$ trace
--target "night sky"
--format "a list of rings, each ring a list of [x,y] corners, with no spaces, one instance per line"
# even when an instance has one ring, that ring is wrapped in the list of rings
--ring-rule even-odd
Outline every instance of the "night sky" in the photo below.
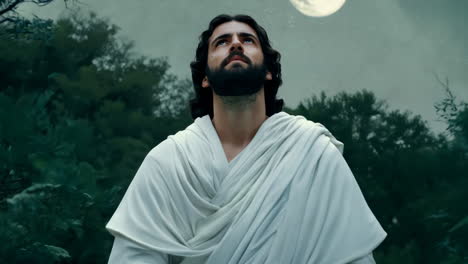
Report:
[[[79,7],[83,11],[92,10],[102,17],[106,17],[121,28],[120,37],[134,41],[137,52],[153,57],[167,57],[173,73],[182,78],[191,78],[189,64],[194,57],[199,34],[206,29],[211,18],[221,13],[250,15],[267,30],[273,47],[282,54],[283,83],[278,95],[285,100],[287,106],[294,107],[301,101],[323,90],[331,96],[341,91],[353,92],[364,89],[373,91],[379,99],[387,100],[390,109],[408,110],[423,117],[436,132],[442,131],[446,126],[438,120],[433,104],[445,97],[443,87],[435,78],[448,79],[451,90],[458,99],[468,102],[468,6],[468,0],[387,0],[383,1],[367,0],[349,0],[336,14],[321,18],[307,17],[296,10],[288,0],[275,1],[257,0],[222,1],[216,0],[141,0],[135,1],[111,0],[80,0],[80,4],[71,4],[72,9]],[[57,0],[52,4],[40,8],[30,4],[23,5],[19,11],[25,15],[35,14],[43,18],[56,18],[67,13],[63,1]]]

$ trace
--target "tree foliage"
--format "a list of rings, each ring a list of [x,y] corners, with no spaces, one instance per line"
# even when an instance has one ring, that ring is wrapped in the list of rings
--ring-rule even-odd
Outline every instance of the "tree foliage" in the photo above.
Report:
[[[342,93],[330,98],[323,93],[301,102],[296,109],[290,109],[290,113],[302,115],[308,119],[324,124],[340,140],[344,142],[344,156],[352,170],[371,208],[389,235],[382,245],[376,252],[377,263],[462,263],[468,258],[468,206],[461,201],[468,199],[466,174],[468,161],[466,142],[462,142],[468,121],[465,117],[465,109],[440,105],[451,101],[449,96],[438,105],[443,116],[450,116],[447,120],[450,129],[456,138],[452,141],[442,135],[434,135],[419,115],[412,115],[409,111],[389,110],[385,102],[377,100],[372,92],[364,90],[353,94]]]
[[[189,124],[188,106],[186,102],[191,94],[188,80],[181,80],[168,73],[169,66],[165,58],[146,58],[133,53],[133,43],[122,41],[116,37],[119,28],[92,14],[88,16],[76,14],[68,18],[61,19],[54,23],[37,19],[15,25],[20,30],[13,30],[9,27],[0,27],[0,80],[0,219],[2,223],[0,230],[0,259],[13,263],[105,263],[112,241],[110,236],[104,228],[145,154],[166,137]]]

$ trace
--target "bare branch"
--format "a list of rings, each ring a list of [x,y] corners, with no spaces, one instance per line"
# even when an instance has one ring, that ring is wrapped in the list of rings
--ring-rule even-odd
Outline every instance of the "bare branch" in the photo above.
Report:
[[[17,21],[18,20],[8,17],[6,18],[4,18],[0,20],[0,24],[4,23],[5,22],[9,22],[13,23]]]
[[[15,0],[15,1],[9,4],[7,4],[5,8],[1,10],[0,11],[0,16],[1,16],[7,13],[8,12],[12,11],[17,8],[17,6],[21,3],[25,1],[23,0]]]
[[[18,0],[10,1],[12,0],[8,0],[4,1],[0,6],[0,24],[8,22],[13,23],[19,21],[13,18],[19,16],[19,15],[16,11],[17,7],[21,4],[26,2],[35,4],[38,6],[45,6],[53,2],[55,0]],[[68,8],[68,2],[70,1],[78,3],[80,2],[77,0],[63,0],[65,4],[66,8]]]
[[[447,78],[446,76],[445,83],[441,80],[437,74],[438,73],[433,72],[434,75],[437,81],[446,89],[450,88],[449,87],[449,83],[448,76]]]
[[[39,6],[44,6],[49,4],[54,0],[29,0],[31,1],[27,1],[33,3]]]

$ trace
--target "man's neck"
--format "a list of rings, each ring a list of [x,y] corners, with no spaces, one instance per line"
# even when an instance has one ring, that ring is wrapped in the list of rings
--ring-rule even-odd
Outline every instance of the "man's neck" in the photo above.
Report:
[[[214,94],[213,96],[214,116],[212,122],[223,146],[242,148],[249,144],[255,135],[262,123],[267,119],[265,106],[263,88],[260,92],[250,98],[248,102],[243,102],[242,108],[239,106],[226,104],[220,97]]]

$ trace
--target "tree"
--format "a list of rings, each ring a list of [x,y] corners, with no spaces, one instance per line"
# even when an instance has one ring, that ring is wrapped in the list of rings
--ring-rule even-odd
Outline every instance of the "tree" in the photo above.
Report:
[[[92,14],[88,16],[76,13],[57,22],[38,20],[15,24],[21,30],[12,32],[9,26],[0,26],[0,70],[1,76],[0,101],[0,220],[4,224],[0,230],[0,243],[4,245],[0,251],[0,259],[13,263],[27,262],[42,263],[51,263],[55,261],[82,263],[106,262],[112,243],[112,236],[104,230],[105,224],[115,210],[135,172],[149,150],[170,134],[185,127],[191,120],[187,114],[190,83],[168,73],[169,66],[165,58],[145,58],[134,53],[132,43],[117,39],[118,28]]]
[[[0,0],[0,24],[13,23],[24,21],[25,20],[21,18],[16,11],[19,6],[20,5],[24,3],[33,3],[39,6],[44,6],[49,4],[55,0]],[[66,6],[70,0],[65,0],[62,0],[65,2]],[[77,0],[71,0],[75,2]]]
[[[466,172],[468,169],[468,103],[464,102],[458,102],[450,89],[448,77],[443,81],[436,75],[437,81],[442,85],[447,97],[434,105],[439,116],[447,125],[447,131],[452,139],[447,146],[446,151],[452,160],[452,163],[457,163],[455,174],[458,175],[457,184],[464,187],[468,186],[468,180],[466,177]],[[450,221],[449,232],[446,236],[443,243],[444,246],[450,248],[452,252],[460,253],[468,259],[468,207],[459,202],[468,199],[466,191],[459,190],[456,188],[448,190],[453,198],[451,200],[455,217]]]
[[[454,141],[460,146],[468,153],[468,103],[464,102],[456,102],[456,98],[450,89],[449,85],[449,81],[446,77],[445,82],[436,76],[437,80],[443,87],[446,94],[446,98],[442,99],[441,101],[436,103],[434,106],[439,116],[447,125],[447,131],[454,137]]]
[[[327,97],[324,92],[300,103],[296,109],[291,109],[290,113],[304,116],[310,120],[325,125],[338,140],[344,142],[344,156],[355,176],[371,209],[389,235],[382,245],[375,253],[377,263],[438,263],[461,260],[466,256],[466,233],[462,227],[466,221],[464,217],[468,211],[464,203],[458,203],[468,198],[466,194],[466,159],[462,159],[459,153],[451,151],[449,139],[442,135],[434,135],[420,116],[414,115],[407,111],[389,110],[386,102],[377,100],[374,93],[365,90],[352,94],[340,93],[332,97]],[[459,230],[455,236],[450,230]],[[458,117],[452,120],[460,120]]]

